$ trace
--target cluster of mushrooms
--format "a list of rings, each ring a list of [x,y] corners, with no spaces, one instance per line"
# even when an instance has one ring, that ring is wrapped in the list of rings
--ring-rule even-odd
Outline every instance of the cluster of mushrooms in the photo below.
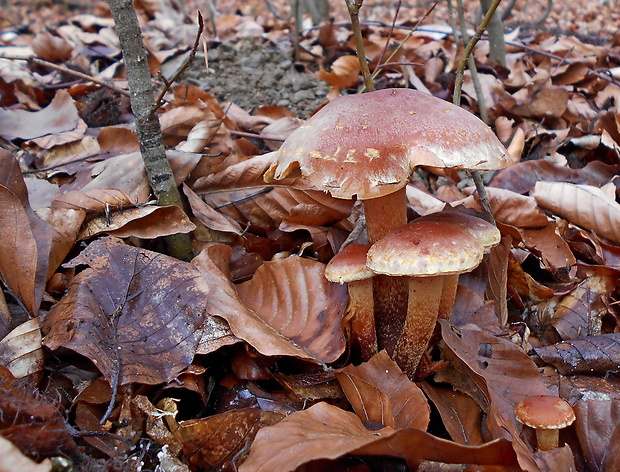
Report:
[[[328,192],[336,198],[351,199],[355,197],[363,202],[369,245],[350,245],[336,255],[326,268],[326,276],[330,281],[348,284],[350,295],[349,315],[354,358],[365,361],[379,350],[385,349],[407,375],[413,378],[432,336],[438,317],[449,318],[458,284],[458,274],[472,270],[481,262],[484,252],[499,242],[500,234],[494,226],[479,218],[457,213],[424,217],[407,224],[406,186],[418,166],[437,168],[489,170],[507,167],[512,161],[503,145],[486,125],[472,114],[444,100],[410,89],[385,89],[364,94],[344,96],[330,102],[288,137],[278,152],[276,162],[266,173],[265,180],[271,182],[299,173],[315,188]]]
[[[486,252],[500,241],[500,233],[495,226],[480,218],[455,211],[448,211],[420,217],[408,224],[406,187],[417,166],[445,169],[496,170],[509,166],[513,161],[504,147],[486,124],[472,114],[444,100],[410,89],[386,89],[363,94],[340,97],[327,104],[289,136],[277,153],[274,163],[264,176],[268,184],[289,177],[302,177],[315,188],[329,193],[337,198],[362,200],[369,244],[350,244],[333,257],[324,271],[329,281],[348,284],[350,300],[347,317],[350,331],[351,354],[355,360],[366,361],[383,348],[412,380],[420,370],[429,368],[427,352],[436,338],[436,321],[450,318],[455,299],[459,275],[477,268]],[[517,419],[526,425],[536,427],[522,411],[515,411]],[[539,448],[554,447],[551,439]],[[532,405],[526,404],[521,410],[532,410]]]

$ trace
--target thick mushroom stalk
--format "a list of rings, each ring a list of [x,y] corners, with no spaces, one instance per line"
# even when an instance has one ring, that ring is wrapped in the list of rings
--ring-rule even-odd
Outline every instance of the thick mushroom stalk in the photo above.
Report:
[[[348,284],[349,299],[348,312],[345,321],[350,322],[351,342],[351,349],[354,359],[367,362],[377,351],[377,343],[374,312],[373,291],[373,283],[372,278],[374,274],[366,265],[367,252],[371,245],[367,244],[351,244],[334,256],[327,266],[325,272],[326,278],[332,282]]]
[[[394,351],[393,358],[408,376],[412,378],[432,335],[439,312],[445,277],[473,270],[481,262],[483,254],[483,246],[466,231],[455,225],[446,225],[419,219],[390,233],[370,248],[366,263],[373,272],[395,276],[405,276],[409,278],[408,308],[405,324]]]

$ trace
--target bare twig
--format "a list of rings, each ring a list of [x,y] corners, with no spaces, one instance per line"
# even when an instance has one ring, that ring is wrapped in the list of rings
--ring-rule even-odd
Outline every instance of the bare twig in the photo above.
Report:
[[[196,54],[204,28],[204,21],[200,12],[198,12],[198,29],[195,41],[188,58],[175,74],[169,79],[164,79],[165,86],[155,101],[155,105],[156,109],[162,106],[164,102],[163,98],[173,84],[180,76],[192,63]]]
[[[345,0],[351,20],[351,26],[354,34],[358,59],[360,64],[360,68],[364,82],[364,87],[366,91],[373,91],[375,90],[365,53],[365,48],[359,20],[359,12],[363,4],[363,0]]]
[[[455,87],[453,98],[453,103],[460,107],[461,99],[461,94],[464,77],[464,70],[470,56],[475,46],[482,36],[484,31],[501,0],[495,0],[486,13],[474,36],[469,42],[465,49],[457,67]],[[482,177],[478,171],[470,171],[478,193],[480,204],[486,219],[493,224],[495,224],[495,220],[492,213],[487,193]]]
[[[80,78],[84,80],[89,81],[109,89],[118,94],[128,97],[130,96],[128,91],[118,88],[110,84],[83,73],[70,69],[65,66],[60,65],[32,56],[3,56],[2,59],[16,60],[25,61],[45,66],[56,70],[60,72]]]

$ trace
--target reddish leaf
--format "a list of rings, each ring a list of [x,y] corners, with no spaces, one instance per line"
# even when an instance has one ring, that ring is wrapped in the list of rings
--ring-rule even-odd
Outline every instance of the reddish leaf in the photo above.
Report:
[[[533,195],[540,206],[551,211],[577,225],[589,230],[594,230],[597,234],[617,243],[620,241],[620,205],[597,187],[582,185],[576,185],[560,182],[538,182],[535,187]]]
[[[154,384],[170,381],[190,364],[200,337],[205,314],[206,299],[209,289],[197,270],[193,266],[160,254],[121,244],[110,237],[91,244],[78,257],[71,261],[70,266],[86,265],[90,267],[76,276],[63,299],[50,310],[42,324],[46,346],[51,349],[65,347],[89,358],[110,382],[116,376],[120,376],[120,385],[135,382]]]
[[[289,472],[310,461],[320,459],[335,459],[347,454],[359,455],[391,456],[405,459],[413,470],[423,459],[462,464],[516,465],[515,456],[507,441],[499,440],[477,447],[465,446],[435,437],[419,429],[409,428],[398,430],[388,427],[375,431],[367,430],[356,415],[325,403],[319,403],[306,410],[294,413],[275,425],[261,429],[252,445],[248,459],[239,468],[239,472]]]
[[[182,421],[175,433],[176,438],[183,444],[183,455],[188,458],[190,464],[194,470],[223,469],[235,468],[237,463],[243,459],[247,453],[247,448],[261,427],[273,424],[282,419],[283,414],[262,411],[257,408],[247,408],[231,411],[201,419]]]
[[[367,362],[357,366],[351,365],[343,369],[336,375],[347,397],[359,417],[366,421],[374,421],[384,425],[399,428],[413,427],[425,430],[428,426],[430,414],[430,408],[426,399],[421,391],[400,369],[395,362],[390,359],[385,351],[381,351]],[[379,399],[386,397],[388,403],[381,403]]]
[[[27,212],[18,198],[10,191],[6,187],[0,186],[0,238],[3,242],[3,249],[0,253],[0,274],[4,282],[21,301],[32,315],[36,315],[42,295],[42,290],[37,288],[37,262],[39,255],[37,245],[30,224]]]

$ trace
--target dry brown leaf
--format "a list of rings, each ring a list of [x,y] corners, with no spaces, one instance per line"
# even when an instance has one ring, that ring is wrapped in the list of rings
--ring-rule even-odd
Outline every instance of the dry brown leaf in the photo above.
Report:
[[[534,198],[521,195],[511,191],[500,188],[488,187],[487,191],[489,198],[492,211],[496,220],[502,223],[523,228],[536,227],[542,227],[547,225],[549,220],[544,213],[538,206]],[[481,210],[477,200],[477,194],[465,199],[463,203],[467,207],[476,209],[477,211]],[[467,188],[463,190],[467,193],[471,193],[475,189]]]
[[[193,470],[221,469],[236,468],[237,463],[241,461],[247,453],[247,447],[252,441],[260,428],[276,423],[283,418],[284,414],[265,411],[255,408],[243,408],[199,419],[188,420],[179,422],[179,428],[175,432],[175,436],[183,445],[183,455],[188,459]]]
[[[589,471],[598,472],[608,472],[619,470],[620,464],[620,401],[616,398],[601,398],[585,396],[574,406],[577,419],[575,426],[578,439],[584,454],[586,465]]]
[[[587,185],[577,185],[560,182],[537,182],[533,192],[533,196],[541,207],[551,211],[573,223],[586,229],[594,231],[599,235],[620,244],[620,205],[614,200],[610,198],[599,188]]]
[[[207,309],[207,313],[226,319],[236,337],[244,340],[262,354],[269,356],[293,356],[322,364],[336,360],[344,350],[345,344],[340,325],[340,316],[346,302],[346,290],[335,293],[323,275],[324,264],[292,257],[276,262],[265,263],[267,267],[260,266],[253,279],[241,285],[233,286],[228,275],[223,271],[221,265],[227,266],[231,251],[229,247],[219,244],[213,244],[205,249],[191,262],[199,268],[211,288]]]
[[[561,374],[566,375],[586,374],[591,375],[604,375],[617,374],[620,370],[620,332],[574,339],[553,345],[535,349],[537,354],[546,362],[554,366]]]
[[[84,265],[89,266],[74,278],[65,297],[48,312],[42,323],[42,330],[45,334],[45,345],[52,350],[62,347],[72,350],[90,359],[110,383],[118,375],[121,385],[134,382],[154,384],[170,381],[192,362],[204,322],[206,301],[209,289],[197,270],[191,265],[160,254],[124,245],[112,238],[106,238],[90,244],[77,258],[70,262],[70,266]]]
[[[306,357],[320,363],[334,362],[344,351],[345,342],[341,326],[341,318],[346,302],[346,296],[340,286],[328,282],[324,275],[324,264],[292,256],[282,260],[264,263],[256,272],[252,279],[237,286],[237,292],[241,301],[260,318],[261,322],[304,352]],[[240,336],[231,319],[227,318],[236,335],[247,340],[247,334]],[[261,346],[251,342],[257,350],[262,350]]]
[[[325,81],[330,85],[337,88],[348,88],[353,86],[359,82],[359,78],[360,68],[359,61],[356,56],[350,55],[346,55],[338,58],[332,64],[330,73],[321,68],[317,75],[320,79]]]
[[[350,365],[344,368],[336,375],[349,401],[360,418],[365,421],[374,421],[384,425],[396,428],[406,428],[411,427],[426,430],[430,420],[430,408],[427,401],[422,392],[400,369],[396,363],[389,358],[386,351],[381,351],[367,362],[357,366]],[[380,398],[386,398],[386,403],[379,402]]]
[[[30,376],[37,377],[33,374],[41,374],[45,366],[44,354],[42,347],[42,338],[38,320],[37,318],[27,321],[16,328],[0,341],[0,365],[4,366],[10,370],[14,377],[19,378]]]
[[[193,214],[196,218],[208,228],[216,231],[227,232],[239,235],[243,234],[244,231],[237,221],[227,216],[220,213],[209,206],[188,187],[185,183],[183,186],[183,191],[187,198]]]
[[[86,125],[79,117],[73,100],[67,91],[59,90],[54,98],[46,108],[35,112],[30,112],[23,110],[0,110],[0,135],[9,141],[18,138],[35,142],[39,147],[47,149],[57,145],[81,139],[86,129]]]
[[[461,464],[516,465],[515,457],[508,441],[502,439],[479,446],[465,446],[435,437],[419,429],[409,428],[398,430],[388,427],[374,431],[365,428],[361,421],[356,415],[325,403],[321,402],[306,410],[294,413],[275,425],[261,429],[252,445],[248,459],[239,468],[239,472],[289,472],[310,461],[320,459],[335,459],[347,454],[356,455],[391,456],[405,459],[410,467],[415,469],[422,459]]]
[[[165,206],[147,205],[114,211],[89,220],[82,228],[78,236],[80,240],[87,239],[103,233],[122,238],[131,237],[137,237],[143,239],[151,239],[181,233],[189,233],[197,228],[179,206]]]

